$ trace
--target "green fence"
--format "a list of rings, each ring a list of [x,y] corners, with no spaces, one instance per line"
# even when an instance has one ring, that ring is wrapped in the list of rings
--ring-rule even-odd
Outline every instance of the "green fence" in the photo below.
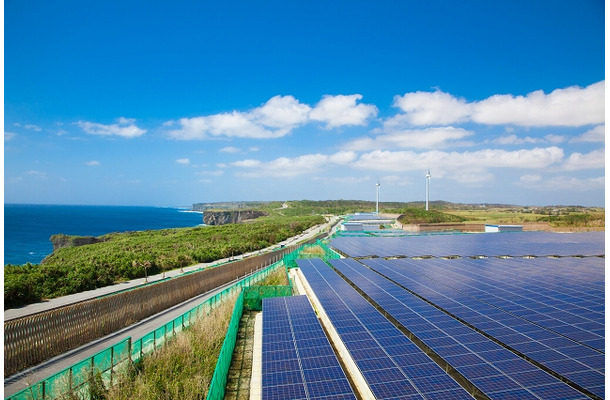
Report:
[[[265,278],[277,268],[284,266],[281,260],[262,270],[244,278],[180,316],[150,332],[139,339],[133,340],[129,337],[110,347],[26,388],[19,392],[7,398],[11,400],[51,400],[62,398],[69,398],[70,393],[84,399],[91,396],[91,385],[93,381],[101,379],[106,387],[112,385],[116,374],[127,367],[131,363],[137,361],[161,347],[174,336],[208,313],[236,291],[249,286]],[[241,315],[244,297],[240,294],[241,302],[240,307],[235,307]],[[233,347],[235,343],[236,331],[233,337]],[[228,356],[230,365],[232,349]],[[239,318],[235,324],[239,325]],[[226,381],[226,372],[223,377]]]
[[[139,339],[133,340],[129,337],[116,344],[49,377],[7,398],[11,400],[50,400],[69,397],[69,394],[74,394],[80,398],[91,397],[92,384],[103,382],[106,387],[112,385],[116,374],[126,370],[129,364],[138,361],[162,346],[173,337],[223,302],[237,290],[244,288],[236,303],[228,331],[223,344],[210,387],[207,399],[223,399],[228,371],[229,370],[243,308],[256,310],[260,310],[263,298],[269,297],[292,296],[291,282],[286,286],[262,286],[252,287],[251,285],[265,278],[279,268],[287,268],[296,266],[296,259],[314,257],[328,259],[340,258],[340,255],[318,240],[315,244],[304,245],[287,255],[283,259],[251,275],[244,278],[180,316],[150,332]]]
[[[289,268],[293,268],[297,266],[296,259],[317,258],[321,258],[325,260],[341,258],[341,256],[318,239],[315,243],[304,245],[283,257],[284,264]]]
[[[240,321],[243,313],[244,297],[244,293],[242,290],[235,304],[230,322],[217,362],[208,392],[207,399],[216,400],[220,400],[224,398],[226,384],[229,370],[231,365],[233,353],[235,346]]]

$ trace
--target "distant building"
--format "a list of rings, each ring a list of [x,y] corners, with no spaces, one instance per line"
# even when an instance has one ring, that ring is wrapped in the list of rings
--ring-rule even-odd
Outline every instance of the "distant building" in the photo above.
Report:
[[[362,223],[356,222],[345,222],[341,224],[341,230],[344,231],[363,231],[364,228]]]
[[[523,225],[490,225],[486,224],[485,227],[485,232],[487,233],[508,232],[522,232],[523,230]]]

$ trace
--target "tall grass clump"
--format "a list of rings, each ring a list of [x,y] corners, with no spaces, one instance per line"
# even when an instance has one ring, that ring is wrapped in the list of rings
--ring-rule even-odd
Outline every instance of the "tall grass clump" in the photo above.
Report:
[[[129,371],[119,376],[115,385],[108,389],[105,399],[185,399],[205,399],[207,395],[217,361],[230,321],[236,297],[233,297],[175,337],[162,348],[132,366]]]

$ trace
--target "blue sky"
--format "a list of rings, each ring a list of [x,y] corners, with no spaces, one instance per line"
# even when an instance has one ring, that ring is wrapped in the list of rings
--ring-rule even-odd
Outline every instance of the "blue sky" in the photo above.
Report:
[[[426,169],[431,168],[431,200],[529,205],[604,205],[605,177],[605,60],[604,1],[309,1],[139,2],[6,0],[4,6],[4,203],[147,205],[165,206],[230,200],[375,199],[376,181],[381,183],[381,201],[424,201]]]

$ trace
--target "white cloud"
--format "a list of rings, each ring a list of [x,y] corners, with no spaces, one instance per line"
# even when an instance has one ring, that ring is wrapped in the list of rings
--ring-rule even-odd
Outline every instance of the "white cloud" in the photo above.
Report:
[[[4,135],[4,141],[7,142],[15,138],[16,136],[16,134],[15,133],[7,132],[5,130]]]
[[[311,109],[310,106],[301,103],[292,96],[278,96],[273,97],[268,101],[263,106],[253,110],[250,114],[252,120],[261,125],[282,130],[290,130],[297,126],[306,123],[308,119],[308,115]]]
[[[514,134],[503,136],[493,140],[492,142],[496,144],[505,145],[533,144],[547,143],[556,144],[562,143],[565,139],[565,137],[560,135],[556,135],[550,134],[546,135],[542,138],[535,138],[527,136],[523,138],[518,136]]]
[[[247,150],[250,152],[257,152],[261,149],[258,147],[252,146],[254,147],[251,147]]]
[[[539,139],[529,137],[521,138],[514,134],[510,134],[512,135],[503,136],[493,140],[493,143],[503,145],[513,145],[518,144],[531,143],[530,144],[539,142]]]
[[[220,149],[219,152],[226,153],[239,153],[241,150],[238,148],[229,146]]]
[[[325,183],[333,185],[336,184],[345,184],[352,185],[370,181],[370,176],[352,176],[336,177],[320,176],[312,177],[312,181],[316,181]]]
[[[598,125],[581,135],[572,139],[571,142],[598,142],[605,143],[605,125]]]
[[[337,153],[336,153],[328,157],[328,161],[336,164],[343,165],[349,164],[357,158],[357,154],[355,152],[349,151],[342,151]]]
[[[35,177],[42,180],[46,180],[47,176],[46,172],[37,170],[30,170],[25,173],[27,175],[29,175]]]
[[[107,125],[85,121],[79,121],[75,123],[88,134],[107,136],[119,136],[131,138],[140,136],[146,133],[146,130],[140,128],[135,125],[135,119],[128,119],[123,117],[119,117],[118,122],[119,123]]]
[[[432,175],[440,177],[447,173],[457,174],[461,170],[475,169],[478,171],[489,168],[545,168],[562,160],[564,154],[562,149],[553,146],[545,148],[536,148],[529,150],[521,150],[509,151],[497,149],[486,149],[469,152],[444,152],[435,150],[422,153],[416,153],[412,151],[385,151],[377,150],[362,154],[354,164],[355,167],[366,169],[389,171],[411,171],[420,170],[429,164],[432,168]]]
[[[383,185],[386,184],[390,184],[393,186],[403,186],[408,185],[412,183],[411,179],[396,175],[387,175],[389,176],[384,176],[380,179],[381,187],[383,190]]]
[[[363,95],[358,94],[352,95],[339,95],[333,96],[329,95],[325,95],[311,111],[310,116],[311,120],[325,122],[328,129],[340,126],[348,125],[353,126],[360,126],[365,125],[368,119],[377,115],[378,111],[377,106],[366,104],[356,104],[357,101],[362,99]]]
[[[494,125],[507,124],[530,127],[551,126],[569,126],[573,127],[604,123],[605,89],[605,81],[601,81],[583,88],[575,86],[562,89],[557,89],[548,94],[540,90],[532,92],[524,96],[504,95],[494,95],[484,100],[469,103],[450,94],[438,90],[434,92],[415,92],[395,97],[393,104],[404,112],[390,119],[385,123],[390,126],[408,123],[414,125],[443,125],[470,121],[482,124]]]
[[[85,165],[90,166],[99,166],[100,164],[100,162],[96,160],[93,160],[85,162]]]
[[[218,137],[235,137],[264,139],[282,137],[290,133],[292,129],[306,122],[310,107],[300,103],[293,96],[275,96],[259,107],[247,112],[234,111],[230,113],[226,113],[190,118],[183,118],[177,121],[181,128],[168,131],[169,136],[175,139],[186,140],[201,140]],[[172,121],[167,121],[163,126],[170,127],[177,125]]]
[[[557,89],[548,94],[540,90],[532,92],[524,96],[502,95],[495,95],[485,100],[473,104],[473,112],[470,118],[475,122],[492,125],[501,124],[510,124],[533,127],[538,126],[580,126],[603,123],[605,118],[604,111],[605,81],[601,81],[583,88],[574,86],[563,89]]]
[[[346,165],[356,158],[356,154],[352,152],[339,152],[333,155],[313,154],[308,154],[292,158],[282,157],[276,159],[268,162],[263,162],[251,159],[238,161],[231,163],[232,166],[243,168],[248,171],[237,173],[241,176],[264,178],[268,176],[281,177],[293,177],[316,172],[321,170],[328,166],[328,164]]]
[[[466,145],[471,145],[467,142],[454,142],[473,135],[473,132],[459,128],[449,127],[440,127],[438,128],[430,128],[419,130],[407,130],[395,132],[385,135],[379,135],[373,139],[368,137],[356,139],[346,144],[345,148],[350,150],[359,151],[378,149],[413,148],[440,148],[445,147],[450,144],[453,146]]]
[[[600,169],[605,168],[605,149],[598,149],[586,154],[576,152],[571,154],[561,168],[564,170],[570,171],[588,169]]]
[[[402,117],[409,123],[415,125],[443,125],[466,121],[471,112],[471,106],[462,99],[458,99],[447,93],[438,90],[434,92],[421,92],[407,93],[402,96],[395,96],[393,105],[407,114]],[[391,125],[400,121],[395,119],[388,122]]]
[[[189,165],[190,163],[190,159],[188,158],[179,158],[181,159],[176,159],[175,162],[179,164],[185,165]]]
[[[533,177],[526,175],[521,177],[519,181],[515,184],[529,189],[548,192],[549,191],[561,191],[580,192],[593,190],[604,189],[605,185],[605,178],[604,176],[592,178],[580,179],[575,177],[565,176],[560,176],[545,178],[538,176]]]
[[[29,130],[33,130],[39,132],[43,129],[38,126],[33,124],[27,124],[23,125],[19,123],[14,123],[13,125],[18,127],[22,127]]]

